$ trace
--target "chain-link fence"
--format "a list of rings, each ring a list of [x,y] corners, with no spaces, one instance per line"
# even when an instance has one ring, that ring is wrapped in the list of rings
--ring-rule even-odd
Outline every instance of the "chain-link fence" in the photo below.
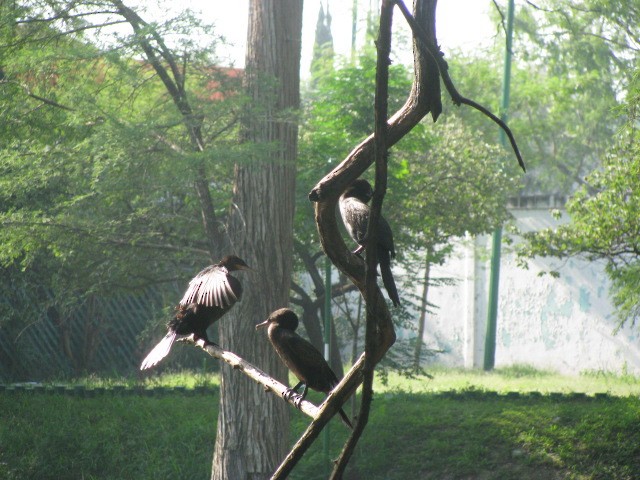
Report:
[[[166,333],[164,326],[171,314],[171,305],[179,299],[179,292],[173,292],[169,295],[157,289],[148,289],[136,294],[119,294],[107,297],[94,295],[63,312],[51,306],[30,319],[5,320],[0,329],[0,382],[56,380],[94,374],[105,376],[127,376],[136,374],[141,360],[154,343]],[[160,368],[197,368],[202,365],[202,358],[195,353],[195,349],[176,348]]]

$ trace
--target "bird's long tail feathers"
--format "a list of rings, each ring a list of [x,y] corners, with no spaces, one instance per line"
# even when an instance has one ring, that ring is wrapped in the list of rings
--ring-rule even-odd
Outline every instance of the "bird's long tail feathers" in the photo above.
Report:
[[[353,426],[349,418],[342,408],[341,408],[338,413],[339,413],[342,420],[344,424],[352,430],[353,430]]]
[[[176,331],[169,331],[165,336],[151,351],[144,359],[139,370],[144,370],[152,367],[159,363],[163,358],[167,356],[177,336]]]
[[[400,306],[400,300],[392,273],[391,268],[389,252],[385,249],[378,249],[378,259],[383,283],[394,306]]]

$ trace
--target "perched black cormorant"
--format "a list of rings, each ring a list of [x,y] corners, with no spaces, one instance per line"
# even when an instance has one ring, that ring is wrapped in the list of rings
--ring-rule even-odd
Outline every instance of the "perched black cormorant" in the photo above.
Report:
[[[277,353],[284,363],[294,374],[299,379],[299,383],[286,394],[290,396],[298,390],[304,384],[304,390],[298,402],[302,401],[305,397],[309,388],[324,393],[329,393],[338,383],[337,377],[320,352],[309,342],[295,332],[299,322],[297,315],[291,310],[284,307],[271,313],[265,322],[256,325],[256,329],[268,326],[268,337]],[[343,422],[350,428],[354,428],[342,407],[339,412]]]
[[[235,255],[227,255],[218,263],[207,267],[197,274],[190,282],[185,294],[176,308],[177,312],[174,317],[168,324],[168,333],[153,349],[142,362],[140,369],[144,370],[152,367],[158,363],[167,355],[178,336],[188,336],[194,333],[196,340],[201,339],[208,343],[212,343],[209,339],[206,332],[207,328],[222,317],[241,298],[242,290],[240,282],[228,272],[250,269],[244,261]]]
[[[370,210],[368,203],[374,194],[369,181],[362,179],[357,179],[348,187],[341,196],[339,202],[340,211],[343,222],[350,236],[359,246],[353,253],[358,254],[366,247],[366,235]],[[377,237],[378,249],[377,254],[383,283],[394,306],[401,305],[394,279],[391,270],[391,258],[395,258],[395,250],[392,231],[387,221],[381,216],[378,223],[378,233]]]

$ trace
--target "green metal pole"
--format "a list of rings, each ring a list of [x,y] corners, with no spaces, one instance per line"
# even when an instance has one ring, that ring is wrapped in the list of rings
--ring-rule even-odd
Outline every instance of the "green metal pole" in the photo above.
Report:
[[[495,364],[496,337],[499,289],[499,282],[501,251],[502,227],[498,226],[493,234],[492,243],[492,251],[489,290],[489,299],[487,325],[485,341],[484,361],[483,370],[490,370],[494,368]],[[501,119],[506,122],[510,98],[510,84],[513,30],[514,16],[514,0],[509,0],[508,6],[505,56],[503,78],[503,87],[501,107]],[[500,139],[501,145],[506,146],[507,140],[505,133],[500,129]]]
[[[325,292],[324,315],[324,356],[328,363],[330,363],[331,355],[330,345],[331,333],[331,262],[328,256],[325,259]],[[330,471],[331,465],[329,448],[330,440],[330,427],[328,423],[323,430],[323,452],[325,459],[326,471],[327,475]]]

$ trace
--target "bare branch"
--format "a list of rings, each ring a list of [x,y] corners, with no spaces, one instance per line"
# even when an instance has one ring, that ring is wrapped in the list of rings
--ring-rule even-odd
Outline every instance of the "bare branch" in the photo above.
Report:
[[[380,293],[377,284],[377,274],[378,226],[387,185],[388,135],[387,113],[388,109],[388,90],[393,4],[393,0],[382,0],[379,33],[376,44],[377,50],[375,103],[375,132],[374,136],[375,186],[368,222],[366,251],[365,288],[366,318],[365,333],[365,352],[363,368],[363,380],[360,412],[356,424],[337,461],[331,476],[332,479],[341,479],[356,446],[367,424],[373,395],[372,385],[375,365],[387,350],[380,355],[379,346],[382,342],[378,335],[383,329],[385,322],[391,322],[390,316],[385,304],[383,311],[372,308],[375,303],[376,292]]]
[[[301,298],[296,298],[290,295],[289,300],[292,303],[302,307],[306,304],[313,302],[311,298],[301,286],[297,284],[293,279],[290,285],[291,289],[298,294]]]
[[[264,386],[265,391],[276,394],[295,407],[297,402],[297,396],[290,396],[287,401],[285,394],[291,389],[234,353],[223,349],[217,345],[207,344],[201,339],[194,341],[194,336],[192,335],[179,341],[191,343],[202,349],[211,356],[227,363],[237,370],[243,373],[258,383]],[[307,400],[300,401],[300,410],[307,415],[315,419],[322,413],[322,409]]]
[[[24,90],[25,94],[29,97],[42,102],[47,105],[62,109],[68,111],[75,111],[75,109],[59,103],[55,101],[39,95],[32,93],[31,89],[26,85],[18,82],[12,81],[5,79],[0,80],[0,84],[14,84],[18,86]]]
[[[401,0],[393,0],[400,9],[412,30],[414,37],[418,39],[417,45],[435,60],[438,66],[442,80],[454,103],[458,106],[464,104],[476,109],[483,113],[501,127],[508,137],[521,168],[526,172],[526,168],[514,136],[509,128],[502,120],[480,104],[461,95],[455,87],[448,73],[448,66],[439,50],[434,50],[430,44],[428,35],[410,13],[407,8]]]
[[[102,14],[106,15],[113,14],[117,14],[120,12],[108,10],[99,10],[87,12],[82,12],[74,14],[69,14],[67,10],[63,12],[52,16],[46,17],[34,17],[22,19],[18,19],[14,22],[17,24],[46,23],[52,22],[56,20],[69,20]]]
[[[96,239],[100,244],[141,249],[156,250],[161,251],[192,252],[198,255],[206,254],[208,251],[193,247],[186,246],[182,244],[174,245],[166,243],[164,244],[136,241],[101,234],[80,225],[76,225],[59,222],[54,222],[48,219],[38,221],[14,221],[12,220],[0,221],[0,226],[19,227],[54,228],[63,230],[80,238],[84,237]]]
[[[71,107],[68,107],[52,100],[32,93],[25,87],[26,95],[32,98],[40,101],[47,105],[62,109],[68,111],[75,111],[75,109]]]
[[[313,256],[308,253],[303,243],[298,240],[294,240],[294,249],[302,261],[314,285],[314,291],[318,294],[324,291],[324,282],[315,263],[319,257]]]
[[[362,380],[361,372],[364,362],[364,353],[350,371],[327,397],[323,403],[318,407],[306,400],[302,400],[299,407],[301,411],[313,419],[307,430],[298,441],[276,472],[272,475],[272,479],[285,479],[295,466],[309,446],[311,445],[322,429],[337,412],[346,401],[355,391]],[[192,335],[179,341],[194,344],[213,357],[222,360],[263,386],[266,392],[271,392],[279,396],[292,405],[297,408],[298,397],[294,396],[285,399],[285,393],[289,392],[289,388],[234,353],[223,349],[216,345],[206,344],[202,339],[195,341]]]
[[[505,32],[507,31],[505,17],[503,11],[501,10],[499,5],[498,5],[496,0],[492,0],[492,2],[496,10],[500,16],[501,18],[501,23],[502,27]]]
[[[338,198],[346,186],[363,173],[373,161],[374,136],[372,135],[353,150],[345,160],[319,182],[309,195],[310,200],[315,201],[316,222],[323,249],[337,268],[350,278],[359,290],[366,295],[365,272],[362,260],[348,251],[338,228],[335,214]],[[433,69],[433,59],[418,49],[414,49],[415,65],[415,73],[414,82],[409,96],[403,107],[388,120],[386,149],[397,142],[413,128],[430,111],[436,119],[439,112],[439,89],[429,85],[433,78],[428,69]],[[369,352],[369,365],[375,365],[396,340],[395,331],[382,293],[374,282],[367,298],[368,308],[379,313],[375,338],[376,348]],[[288,472],[317,435],[323,425],[315,422],[307,430],[277,472]],[[334,390],[335,395],[345,395],[352,392],[364,378],[359,366],[354,365],[344,378],[350,381],[341,382]],[[418,3],[427,5],[421,12],[421,19],[428,18],[435,20],[435,0],[418,0]],[[343,453],[344,462],[339,468],[344,468],[352,450],[356,443],[358,434],[352,436]],[[366,417],[354,427],[361,433],[367,423]],[[431,41],[437,45],[434,30]],[[369,386],[372,376],[366,381]],[[284,474],[273,478],[284,478]]]
[[[133,29],[140,46],[170,95],[176,107],[181,114],[194,151],[201,152],[205,150],[205,145],[202,133],[202,120],[195,117],[184,88],[184,78],[179,66],[171,50],[167,47],[159,33],[141,18],[135,11],[128,7],[120,0],[110,0],[118,9],[120,13],[129,23]],[[194,184],[201,208],[201,216],[211,259],[216,258],[228,240],[226,230],[218,220],[206,177],[204,162],[200,162],[196,168],[198,174]],[[163,65],[162,60],[169,66],[169,70]]]
[[[318,414],[310,424],[273,475],[270,480],[276,480],[285,479],[318,436],[324,427],[345,401],[354,393],[358,386],[362,381],[362,368],[364,364],[364,354],[362,354],[358,360],[353,366],[348,373],[339,383],[320,406]]]
[[[234,114],[231,118],[227,123],[216,130],[212,132],[207,136],[208,140],[207,143],[211,144],[215,142],[218,138],[238,124],[239,118],[237,114]]]
[[[42,44],[43,42],[53,40],[84,31],[94,29],[99,29],[105,27],[127,23],[129,23],[125,20],[116,20],[99,24],[89,24],[68,30],[58,32],[44,36],[34,36],[21,39],[16,42],[0,45],[4,48],[12,48],[22,44]]]
[[[349,278],[365,297],[367,312],[367,334],[365,351],[357,370],[355,365],[332,393],[339,399],[352,392],[357,386],[349,382],[363,381],[362,408],[353,433],[345,445],[331,478],[341,478],[354,448],[368,421],[368,410],[372,397],[373,369],[395,341],[395,332],[386,303],[375,278],[376,262],[375,241],[371,241],[376,232],[375,227],[386,188],[386,152],[414,127],[428,112],[436,120],[441,111],[440,77],[457,105],[464,103],[479,109],[503,127],[509,136],[521,166],[524,168],[517,146],[506,125],[481,106],[461,96],[456,90],[447,72],[447,65],[438,46],[435,33],[435,0],[415,0],[414,6],[417,20],[409,14],[401,0],[383,0],[381,12],[376,89],[376,131],[358,146],[333,170],[315,185],[308,197],[315,204],[315,218],[323,250],[337,268]],[[376,160],[376,185],[369,221],[369,240],[366,251],[367,265],[358,257],[349,252],[338,229],[335,212],[340,194]],[[408,99],[400,110],[387,120],[386,102],[387,74],[391,36],[392,7],[395,3],[400,7],[411,26],[414,34],[414,81]],[[284,478],[313,441],[324,425],[319,419],[312,423],[272,478]],[[423,23],[428,26],[427,32],[421,27]]]

